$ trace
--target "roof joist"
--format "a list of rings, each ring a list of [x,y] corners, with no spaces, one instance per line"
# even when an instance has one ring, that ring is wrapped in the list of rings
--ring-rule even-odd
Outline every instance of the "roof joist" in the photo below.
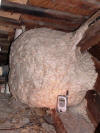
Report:
[[[6,0],[1,0],[1,9],[9,11],[17,12],[27,14],[33,15],[41,17],[46,17],[60,19],[65,19],[65,20],[67,19],[72,20],[72,18],[77,21],[79,21],[80,18],[81,20],[82,16],[80,15],[76,15],[66,12],[59,11],[50,9],[44,8],[33,6],[22,4],[11,2],[10,2]]]
[[[91,23],[89,25],[89,27],[85,34],[83,38],[78,45],[79,46],[81,47],[81,51],[84,52],[84,51],[89,49],[95,45],[98,45],[96,44],[100,43],[100,9],[98,12],[91,17],[90,16],[90,20],[89,18],[87,22]]]

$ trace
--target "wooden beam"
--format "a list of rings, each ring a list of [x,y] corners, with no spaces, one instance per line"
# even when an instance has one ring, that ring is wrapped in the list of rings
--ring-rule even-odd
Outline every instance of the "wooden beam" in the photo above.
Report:
[[[19,13],[15,13],[7,11],[0,10],[0,16],[3,17],[16,20],[19,20],[21,14]],[[27,2],[27,0],[8,0],[11,2],[17,2],[21,4],[26,4]]]
[[[24,4],[25,4],[29,1],[27,0],[8,0],[8,1],[17,3]]]
[[[22,13],[27,14],[38,16],[43,17],[55,18],[58,19],[58,18],[68,20],[69,18],[69,20],[73,18],[75,19],[73,20],[77,20],[76,21],[80,19],[81,18],[83,17],[80,15],[75,15],[67,12],[63,12],[55,10],[43,8],[38,7],[34,6],[31,6],[27,5],[27,6],[23,4],[16,3],[7,1],[5,0],[0,0],[2,1],[1,4],[1,9],[5,10],[9,10],[10,11]]]
[[[6,53],[0,53],[0,61],[3,60],[9,59],[8,58],[8,54]]]
[[[0,16],[0,30],[4,31],[4,32],[8,33],[8,37],[7,40],[8,41],[12,41],[14,34],[16,28],[20,28],[21,27],[20,24],[21,24],[19,20],[17,20],[13,19]],[[7,42],[6,41],[5,39],[4,41],[3,38],[1,39],[0,37],[0,41],[1,43],[2,39],[3,41],[3,42]]]
[[[92,56],[93,62],[94,60],[95,66],[97,71],[100,71],[100,60],[99,60],[96,58]]]
[[[93,57],[91,58],[93,59],[96,69],[97,73],[98,71],[98,76],[94,87],[97,92],[100,93],[100,62],[97,58]],[[99,54],[100,54],[100,53],[99,52]]]
[[[56,128],[56,132],[59,133],[83,133],[88,132],[86,133],[90,132],[88,133],[93,133],[93,130],[95,129],[91,128],[91,123],[89,123],[79,114],[77,115],[69,111],[65,112],[59,113],[55,111],[56,112],[52,112],[54,113],[52,114]]]
[[[20,21],[12,18],[5,17],[0,15],[0,23],[2,23],[2,22],[8,25],[13,24],[11,25],[16,25],[16,26],[20,25]]]
[[[0,10],[0,16],[7,18],[18,20],[19,20],[20,16],[20,13],[15,13],[6,11]]]
[[[22,26],[20,25],[25,25],[28,29],[36,27],[41,27],[46,26],[44,27],[52,28],[58,30],[67,31],[65,32],[70,32],[76,30],[80,25],[83,20],[79,20],[81,21],[77,23],[78,22],[71,21],[73,22],[62,21],[58,20],[58,21],[54,19],[48,19],[47,17],[47,20],[44,16],[41,20],[40,16],[39,18],[34,16],[34,17],[29,16],[25,15],[24,15],[20,17],[20,20],[17,20],[13,19],[0,16],[0,25],[3,25],[3,28],[4,26],[3,30],[6,30],[6,26],[7,27],[7,31],[9,26],[9,30],[11,26],[13,30],[17,28],[19,28]]]
[[[0,52],[0,57],[8,58],[8,53],[6,53]]]
[[[0,21],[1,25],[5,26],[6,28],[6,25],[8,29],[8,27],[12,27],[14,30],[14,28],[18,28],[22,25],[27,25],[25,26],[29,28],[29,27],[33,28],[37,26],[41,26],[39,27],[45,26],[47,27],[56,29],[66,31],[68,32],[73,31],[78,28],[83,21],[82,19],[79,21],[78,22],[74,21],[74,19],[70,22],[71,21],[59,20],[58,21],[55,19],[51,19],[43,17],[44,18],[38,17],[33,16],[35,17],[33,17],[28,15],[24,15],[20,17],[20,20],[18,20],[10,18],[0,16]]]
[[[10,50],[6,49],[5,50],[1,48],[0,54],[7,54],[10,52],[8,51]],[[8,56],[9,55],[7,55],[7,56]]]
[[[19,28],[22,24],[29,28],[29,27],[33,28],[37,26],[43,27],[41,26],[43,26],[56,29],[66,31],[68,32],[73,31],[78,28],[83,21],[82,19],[78,22],[74,21],[74,19],[70,22],[71,21],[59,20],[58,21],[55,19],[51,19],[43,17],[44,18],[38,17],[32,16],[34,17],[27,15],[21,15],[20,20],[18,20],[10,18],[0,16],[0,21],[1,25],[3,25],[9,27],[12,25],[13,29],[15,28]]]
[[[8,51],[10,47],[9,45],[5,46],[0,44],[0,46],[1,50],[6,51]]]
[[[70,20],[66,20],[58,19],[58,20],[54,18],[51,19],[51,18],[35,16],[27,15],[24,14],[23,16],[22,14],[20,18],[22,19],[19,21],[24,22],[25,22],[26,27],[27,25],[31,27],[34,26],[38,26],[36,25],[40,26],[44,26],[48,27],[48,25],[51,29],[53,24],[53,29],[55,26],[55,29],[62,29],[63,31],[67,31],[68,28],[68,31],[73,31],[77,29],[81,24],[82,23],[84,22],[84,19],[80,19],[80,20],[76,22],[76,19],[75,22],[73,18],[70,22]]]
[[[72,0],[74,1],[70,0],[29,0],[29,4],[34,6],[46,8],[57,10],[59,10],[64,12],[68,12],[77,16],[77,15],[81,15],[87,17],[85,16],[89,16],[93,13],[98,9],[100,9],[100,4],[98,4],[95,2],[98,0],[95,0],[95,1],[93,4],[92,1],[94,0],[89,0],[91,1],[89,2],[86,0]]]
[[[87,40],[86,39],[83,45],[81,45],[81,51],[83,52],[98,44],[100,41],[100,33],[97,33],[94,37],[90,38]]]
[[[98,7],[100,5],[100,1],[94,0],[81,0],[85,2],[86,2],[97,5]]]
[[[92,56],[94,56],[96,59],[100,60],[100,42],[88,50]]]
[[[0,65],[4,65],[8,64],[8,56],[5,57],[0,55]]]
[[[6,80],[6,78],[1,76],[0,77],[0,84],[5,84]]]
[[[0,22],[0,30],[8,32],[8,33],[12,33],[14,30],[15,26],[11,25],[6,25],[2,23],[2,25]]]
[[[91,90],[87,92],[86,96],[87,102],[87,106],[88,114],[92,122],[94,123],[95,127],[97,127],[97,126],[100,122],[100,96],[95,90]]]
[[[6,45],[7,43],[7,46],[9,42],[10,43],[8,39],[9,38],[0,38],[0,42],[2,46],[2,44]]]
[[[78,23],[75,27],[75,25],[71,26],[70,24],[70,26],[61,24],[58,23],[60,22],[56,23],[58,22],[54,23],[49,22],[38,20],[33,20],[29,19],[31,20],[27,19],[22,19],[20,20],[23,25],[27,25],[25,26],[29,28],[27,29],[37,27],[46,27],[54,29],[59,30],[70,32],[75,30],[77,25],[78,28],[79,25]]]
[[[100,70],[98,73],[98,76],[94,87],[96,91],[100,94]]]
[[[63,123],[60,118],[57,112],[55,111],[57,110],[52,110],[52,117],[55,125],[56,131],[58,133],[67,133],[67,132],[63,124]]]
[[[96,45],[100,42],[100,17],[99,19],[100,15],[100,10],[97,18],[99,18],[96,22],[96,16],[94,15],[95,16],[94,21],[92,17],[92,23],[90,23],[91,25],[86,32],[83,38],[78,45],[79,46],[81,47],[81,51],[84,52],[86,50],[87,50]]]
[[[0,30],[0,38],[8,38],[8,33],[4,31]]]

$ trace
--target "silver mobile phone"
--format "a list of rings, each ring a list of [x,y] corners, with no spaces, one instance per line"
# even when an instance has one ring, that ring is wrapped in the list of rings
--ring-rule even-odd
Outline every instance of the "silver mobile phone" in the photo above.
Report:
[[[67,110],[67,100],[66,96],[59,95],[58,97],[57,104],[57,111],[60,112],[66,112]]]
[[[59,95],[57,99],[57,111],[60,112],[66,112],[67,111],[68,103],[68,92],[67,90],[66,95]]]

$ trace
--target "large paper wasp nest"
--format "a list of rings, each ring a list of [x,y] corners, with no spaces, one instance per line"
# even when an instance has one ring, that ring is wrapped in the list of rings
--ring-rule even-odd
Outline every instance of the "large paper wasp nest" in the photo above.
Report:
[[[68,100],[69,106],[77,105],[81,102],[85,95],[87,90],[92,89],[96,80],[97,74],[96,75],[94,64],[91,58],[91,56],[87,51],[83,54],[81,54],[80,50],[76,46],[76,45],[82,37],[81,36],[82,29],[78,35],[73,33],[67,33],[49,29],[45,28],[38,28],[36,29],[30,30],[24,33],[17,39],[16,39],[12,45],[11,49],[10,60],[10,66],[9,83],[11,91],[14,96],[30,106],[35,107],[47,107],[52,108],[56,107],[57,97],[59,95],[66,95],[66,91],[68,90],[69,92],[69,96]]]

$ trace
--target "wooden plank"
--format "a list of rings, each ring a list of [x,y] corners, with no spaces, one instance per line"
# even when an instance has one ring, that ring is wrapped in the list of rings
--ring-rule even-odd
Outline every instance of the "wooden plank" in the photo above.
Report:
[[[100,42],[94,46],[93,47],[89,49],[89,51],[91,54],[92,55],[97,59],[100,60]],[[97,66],[96,65],[96,67],[97,67]]]
[[[23,4],[27,4],[27,1],[29,0],[9,0],[7,1],[18,3]]]
[[[94,23],[94,24],[89,27],[85,34],[83,38],[78,45],[79,46],[81,47],[81,51],[83,52],[88,49],[96,45],[100,42],[100,20],[98,20],[98,21]],[[95,17],[94,20],[95,22]]]
[[[8,64],[8,57],[4,57],[0,55],[0,65],[4,65]]]
[[[8,49],[10,45],[10,43],[4,42],[5,43],[0,42],[0,46],[4,49]]]
[[[96,91],[100,94],[100,61],[98,67],[99,65],[99,69],[97,68],[96,67],[98,74],[98,76],[94,87]]]
[[[81,45],[81,51],[83,52],[96,45],[100,42],[100,33],[97,33],[94,37],[87,39],[89,40],[84,40],[86,41],[82,44],[84,45]]]
[[[14,32],[14,29],[17,27],[14,25],[10,25],[12,24],[7,25],[6,23],[0,23],[0,30],[10,33]]]
[[[19,12],[29,14],[38,16],[44,18],[42,17],[46,17],[49,18],[47,17],[54,19],[56,19],[56,24],[57,26],[58,18],[61,20],[65,20],[66,22],[68,25],[67,25],[67,29],[71,24],[71,23],[73,24],[72,25],[74,26],[72,27],[73,29],[74,30],[79,27],[79,23],[81,20],[82,19],[83,21],[83,16],[79,15],[76,15],[75,13],[75,15],[68,12],[63,12],[55,10],[53,10],[45,8],[46,9],[32,6],[26,6],[22,4],[17,4],[19,3],[14,4],[13,2],[9,2],[4,0],[2,3],[1,9],[2,8],[6,10],[11,10],[15,12]],[[73,19],[75,23],[75,20],[77,25],[78,23],[78,25],[76,28],[73,23]],[[34,23],[38,23],[39,25],[43,22],[41,21],[37,22],[36,20]],[[71,22],[68,24],[68,22],[68,21]],[[68,28],[70,29],[72,28],[71,27]],[[72,31],[72,30],[69,30],[71,31]],[[46,24],[47,26],[47,23]]]
[[[100,120],[100,96],[96,91],[92,90],[91,90],[87,92],[86,96],[87,102],[87,106],[88,114],[93,123],[94,123],[95,127],[99,124]]]
[[[94,87],[97,92],[100,93],[100,62],[97,58],[93,57],[92,58],[95,64],[96,70],[98,72],[98,76]],[[99,55],[100,57],[100,52]]]
[[[91,123],[88,123],[80,114],[78,115],[75,114],[69,111],[68,111],[64,113],[58,113],[55,111],[54,113],[53,111],[52,117],[53,115],[55,126],[56,124],[56,132],[59,133],[93,133],[94,129],[94,127],[93,129]]]
[[[0,43],[1,51],[7,52],[8,53],[10,46],[9,45],[7,46],[1,46],[1,45]]]
[[[15,19],[4,17],[0,16],[0,23],[3,25],[9,25],[7,26],[12,25],[14,26],[15,24],[17,28],[18,25],[20,25],[20,21]]]
[[[83,18],[77,18],[77,17],[76,15],[76,19],[72,17],[68,18],[68,16],[66,20],[66,18],[62,19],[50,18],[48,17],[50,16],[46,17],[41,16],[43,17],[35,16],[34,16],[23,14],[25,15],[21,15],[21,18],[24,19],[24,18],[32,20],[38,20],[48,22],[60,24],[65,25],[70,25],[68,26],[72,25],[76,25],[74,26],[79,25],[85,21],[85,19]]]
[[[5,10],[9,10],[15,12],[20,12],[21,13],[33,15],[43,17],[56,18],[65,19],[72,18],[73,16],[74,19],[81,18],[83,17],[81,15],[77,15],[77,16],[68,12],[63,12],[55,10],[51,10],[51,9],[44,8],[33,6],[28,6],[30,5],[25,6],[25,4],[21,4],[12,2],[10,2],[3,0],[1,4],[1,9]]]
[[[6,80],[6,78],[1,76],[0,77],[0,84],[5,84]]]
[[[8,45],[10,43],[8,39],[9,38],[0,38],[0,43],[6,45],[7,44]]]
[[[96,5],[100,4],[100,1],[98,0],[99,1],[95,0],[82,0],[82,1],[94,4],[96,4]]]
[[[59,117],[58,112],[57,114],[56,110],[52,110],[52,118],[53,118],[56,130],[57,133],[67,133],[67,132],[63,124],[63,123]]]
[[[51,22],[51,25],[57,25],[55,26],[54,27],[58,26],[57,27],[57,29],[60,29],[60,27],[65,27],[65,30],[63,31],[73,31],[77,29],[81,24],[82,23],[86,20],[83,18],[78,18],[80,19],[76,18],[78,19],[70,18],[69,20],[69,16],[67,19],[58,19],[52,18],[52,19],[48,17],[41,17],[37,16],[39,17],[35,16],[27,15],[23,14],[25,15],[21,15],[21,17],[20,17],[23,22],[24,20],[30,23],[29,24],[28,27],[30,24],[30,27],[33,27],[31,25],[36,26],[36,24],[33,23],[37,22],[37,25],[42,26],[39,24],[39,22],[44,23],[46,23],[46,25],[43,26],[47,26],[48,23],[49,26]],[[27,27],[27,22],[26,25]]]
[[[38,6],[40,7],[53,9],[62,11],[71,13],[75,15],[81,15],[88,16],[90,15],[98,9],[100,8],[100,1],[98,5],[96,2],[92,3],[84,0],[29,0],[29,4],[31,5]]]
[[[100,71],[98,74],[98,78],[97,79],[94,87],[97,92],[100,93]]]
[[[18,20],[19,20],[19,19],[21,15],[20,13],[13,13],[12,11],[10,12],[11,11],[6,11],[0,10],[0,16],[11,19]],[[22,4],[27,4],[27,1],[29,0],[9,0],[9,2],[12,2],[17,3],[15,2]]]
[[[0,31],[0,38],[8,38],[8,33],[1,30]]]
[[[0,10],[0,16],[8,18],[13,18],[11,19],[19,20],[20,16],[20,13],[15,13],[6,11]]]
[[[8,58],[8,53],[4,53],[0,52],[0,59],[1,57]]]
[[[100,60],[96,59],[98,58],[92,57],[93,60],[95,64],[96,69],[99,73],[100,69]],[[99,55],[100,57],[100,52]]]
[[[72,23],[68,21],[62,21],[58,20],[58,21],[54,19],[52,19],[41,17],[43,18],[32,16],[34,17],[27,15],[22,15],[20,19],[21,23],[25,25],[27,25],[25,26],[29,28],[27,29],[37,27],[41,27],[46,26],[44,27],[52,28],[58,30],[60,30],[68,32],[74,31],[76,28],[80,26],[80,22],[77,23],[72,21]]]

